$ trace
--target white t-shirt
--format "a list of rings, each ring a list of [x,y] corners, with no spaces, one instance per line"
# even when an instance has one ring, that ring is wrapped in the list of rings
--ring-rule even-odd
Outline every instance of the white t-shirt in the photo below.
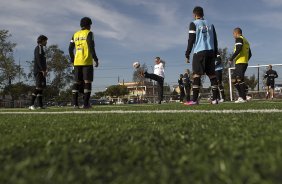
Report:
[[[158,75],[159,76],[164,78],[165,77],[164,72],[164,63],[162,62],[160,63],[155,65],[154,68],[154,74]]]

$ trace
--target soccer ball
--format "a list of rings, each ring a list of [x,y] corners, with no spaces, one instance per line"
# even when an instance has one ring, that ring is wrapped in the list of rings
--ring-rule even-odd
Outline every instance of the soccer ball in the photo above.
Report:
[[[137,61],[133,63],[133,67],[136,69],[138,69],[140,67],[140,63]]]

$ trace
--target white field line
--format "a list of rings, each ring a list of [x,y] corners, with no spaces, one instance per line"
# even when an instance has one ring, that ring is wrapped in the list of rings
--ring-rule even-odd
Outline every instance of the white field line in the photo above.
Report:
[[[252,114],[261,113],[282,113],[282,109],[249,109],[245,110],[139,110],[141,111],[133,110],[118,110],[98,111],[84,111],[86,110],[79,111],[81,110],[75,111],[66,111],[52,112],[32,111],[26,112],[28,111],[18,112],[13,111],[11,112],[4,111],[0,111],[0,115],[3,114],[9,114],[13,115],[17,114],[22,115],[35,114],[35,115],[39,114],[43,115],[43,114],[47,115],[66,114],[162,114],[166,113],[170,114],[185,113],[201,113],[214,114],[212,113],[221,114],[231,114],[250,113],[254,113]]]

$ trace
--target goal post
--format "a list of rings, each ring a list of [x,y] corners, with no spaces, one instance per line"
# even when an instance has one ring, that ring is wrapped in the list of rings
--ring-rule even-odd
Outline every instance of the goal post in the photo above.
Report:
[[[259,79],[263,77],[262,76],[260,72],[261,72],[263,71],[259,69],[264,67],[264,69],[270,65],[272,65],[272,67],[278,66],[282,66],[282,64],[271,64],[263,65],[257,64],[259,65],[248,66],[247,71],[246,71],[247,73],[249,68],[253,68],[257,70],[255,71],[257,76],[258,81],[257,88],[257,92],[260,92],[260,87],[259,89],[260,81]],[[233,91],[232,76],[232,72],[235,68],[236,67],[231,67],[229,68],[228,69],[229,86],[230,100],[233,101],[234,99]],[[274,70],[276,70],[278,74],[279,77],[279,72],[280,71],[274,68]],[[282,68],[279,69],[282,70]]]

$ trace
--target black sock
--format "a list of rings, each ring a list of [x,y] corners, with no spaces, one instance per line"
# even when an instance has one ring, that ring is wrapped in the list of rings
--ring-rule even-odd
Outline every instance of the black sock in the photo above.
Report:
[[[219,90],[220,94],[218,95],[219,97],[220,100],[220,96],[221,94],[221,99],[225,99],[224,88],[222,85],[219,85]]]
[[[43,90],[39,90],[38,95],[37,94],[38,99],[39,107],[43,107],[43,98],[42,93],[43,95]]]
[[[76,106],[78,106],[78,93],[80,88],[80,84],[77,82],[76,81],[73,85],[72,94],[73,99],[72,102],[73,100],[73,105]]]
[[[31,105],[32,107],[35,103],[35,101],[39,91],[38,89],[35,89],[33,93],[32,94]]]
[[[89,102],[91,94],[91,92],[92,84],[90,83],[85,83],[84,88],[84,106],[89,106]]]
[[[78,106],[78,92],[72,92],[73,100],[73,104],[74,106]]]
[[[193,88],[193,100],[194,102],[198,101],[199,92],[199,88]]]
[[[213,101],[217,99],[219,95],[218,87],[218,83],[216,78],[215,77],[210,79],[212,91],[213,96],[212,94],[213,97],[212,98]]]
[[[244,82],[240,82],[242,83],[239,83],[239,89],[241,93],[241,97],[245,100],[246,100],[246,87]]]

